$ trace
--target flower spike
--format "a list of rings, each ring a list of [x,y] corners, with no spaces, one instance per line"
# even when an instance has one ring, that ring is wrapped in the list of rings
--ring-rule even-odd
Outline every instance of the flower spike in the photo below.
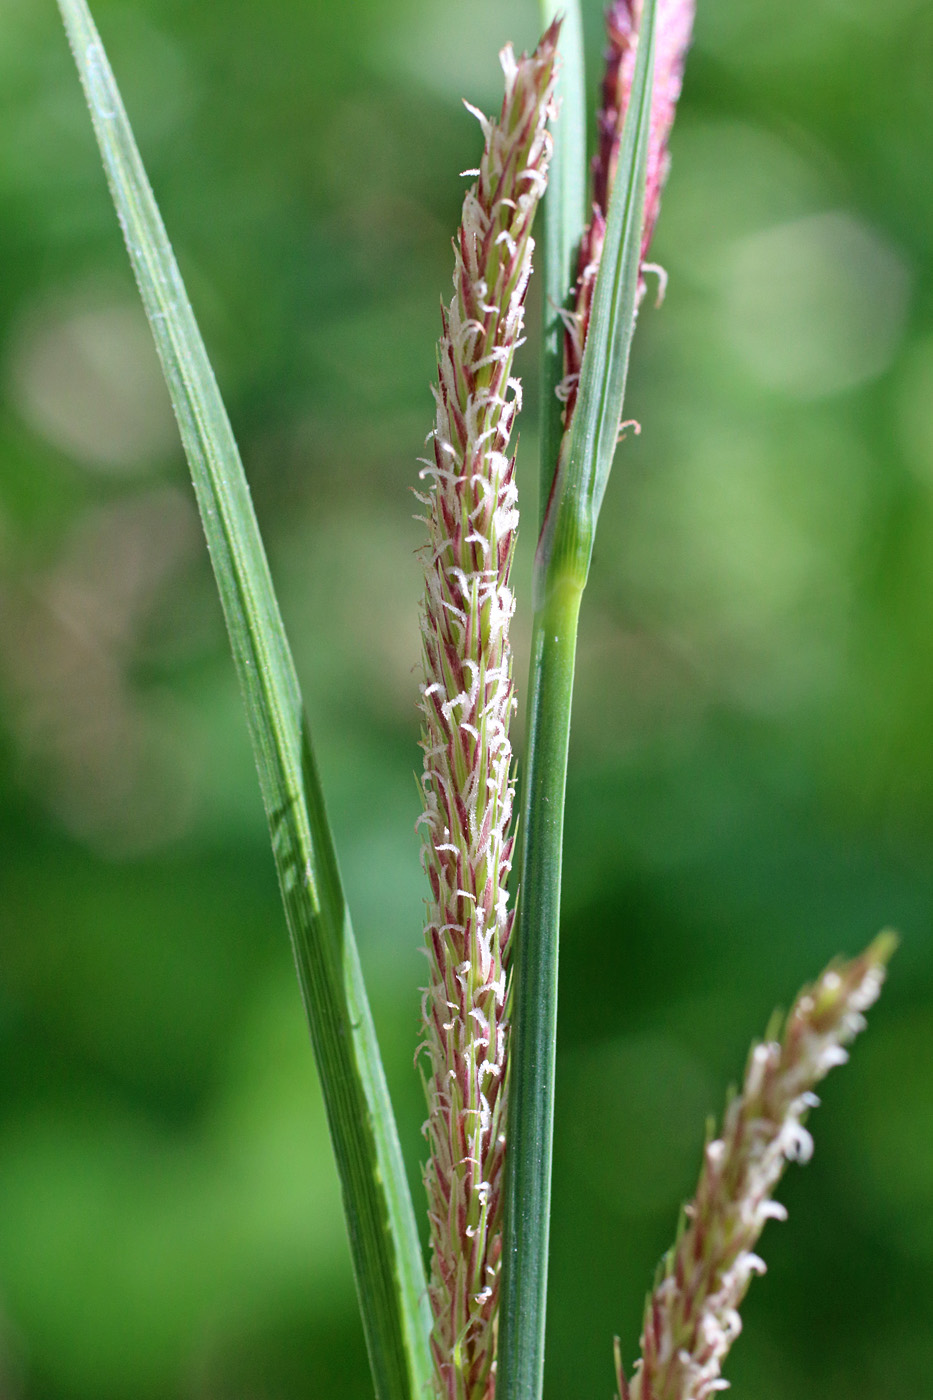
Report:
[[[722,1361],[742,1328],[738,1310],[753,1276],[766,1270],[755,1248],[767,1219],[784,1219],[787,1211],[771,1197],[788,1161],[808,1161],[814,1144],[803,1122],[818,1101],[813,1089],[832,1068],[847,1061],[846,1045],[865,1027],[864,1012],[877,1000],[897,939],[890,933],[880,935],[862,955],[845,964],[832,963],[815,983],[800,993],[788,1017],[781,1040],[769,1039],[751,1048],[742,1091],[728,1106],[721,1135],[707,1143],[696,1198],[685,1210],[679,1239],[661,1266],[659,1279],[645,1306],[640,1358],[627,1384],[615,1348],[620,1400],[703,1400],[729,1385],[721,1376]]]
[[[420,475],[432,484],[422,496],[430,541],[423,551],[426,581],[422,613],[424,680],[421,690],[423,769],[423,863],[430,882],[425,938],[431,971],[423,1002],[429,1157],[424,1176],[429,1202],[435,1391],[439,1400],[490,1400],[494,1393],[500,1254],[500,1205],[505,1132],[506,973],[511,922],[506,886],[513,851],[509,827],[513,798],[509,725],[514,706],[508,626],[515,606],[509,580],[518,516],[510,435],[521,394],[511,366],[521,338],[533,243],[529,231],[547,176],[558,27],[555,23],[530,57],[504,49],[505,98],[497,122],[476,111],[485,138],[478,178],[464,198],[461,228],[455,240],[454,298],[442,314],[432,458]]]
[[[565,425],[569,425],[575,404],[597,273],[601,259],[610,197],[616,174],[623,127],[631,92],[642,6],[641,0],[613,0],[606,13],[607,44],[598,123],[598,147],[592,163],[593,183],[592,218],[581,239],[573,309],[565,317],[565,375],[558,392],[565,401]],[[695,0],[658,0],[656,51],[641,252],[643,270],[660,208],[661,195],[670,165],[668,143],[680,94],[686,56],[692,34]],[[639,281],[639,297],[645,293],[644,277]]]

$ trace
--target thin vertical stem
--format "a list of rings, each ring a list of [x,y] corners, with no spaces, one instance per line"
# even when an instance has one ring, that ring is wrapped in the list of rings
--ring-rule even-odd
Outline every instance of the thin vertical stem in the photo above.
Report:
[[[520,916],[523,928],[544,936],[523,936],[514,952],[514,978],[522,993],[514,1002],[509,1073],[510,1152],[507,1157],[498,1387],[498,1400],[529,1400],[542,1394],[554,1103],[559,923],[563,821],[578,615],[584,585],[569,575],[554,586],[536,617],[533,639],[528,765],[521,850]]]

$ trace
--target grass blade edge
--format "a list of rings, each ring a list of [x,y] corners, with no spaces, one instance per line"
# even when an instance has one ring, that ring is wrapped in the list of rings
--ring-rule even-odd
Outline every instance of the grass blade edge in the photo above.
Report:
[[[551,490],[563,428],[562,407],[555,391],[563,375],[563,324],[560,313],[567,306],[576,268],[577,253],[586,218],[586,103],[582,19],[579,0],[540,0],[542,22],[546,27],[559,15],[563,15],[558,51],[560,61],[555,92],[560,107],[552,127],[554,146],[543,204],[543,328],[540,373],[540,444],[539,529]]]
[[[93,122],[109,184],[177,416],[207,539],[244,701],[298,973],[322,1085],[343,1194],[364,1327],[378,1400],[420,1400],[430,1373],[427,1340],[429,1329],[423,1263],[399,1144],[295,672],[235,440],[104,51],[85,0],[58,0]]]

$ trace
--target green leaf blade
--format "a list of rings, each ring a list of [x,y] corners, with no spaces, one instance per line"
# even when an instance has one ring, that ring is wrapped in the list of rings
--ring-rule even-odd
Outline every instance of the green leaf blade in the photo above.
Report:
[[[563,324],[560,313],[567,306],[575,276],[577,252],[586,220],[586,103],[582,19],[579,0],[541,0],[542,23],[547,26],[559,15],[563,15],[558,50],[560,63],[555,94],[560,109],[551,127],[554,143],[543,207],[544,334],[542,338],[540,448],[539,528],[544,516],[552,486],[563,429],[563,407],[555,392],[563,376]]]
[[[644,7],[640,30],[639,49],[619,157],[619,172],[627,178],[617,178],[611,195],[603,254],[595,289],[590,330],[583,361],[570,462],[581,461],[581,476],[592,483],[590,506],[594,534],[614,456],[624,399],[631,346],[636,320],[651,113],[655,42],[655,0],[648,0]]]
[[[572,421],[561,447],[559,468],[536,560],[536,598],[540,603],[548,582],[569,573],[585,585],[599,515],[615,453],[624,400],[630,351],[636,322],[654,65],[656,0],[644,0],[638,51],[621,143],[617,173],[610,199],[602,256],[594,290],[592,309],[581,370],[579,393]]]
[[[87,100],[107,178],[170,392],[190,468],[242,692],[301,989],[322,1084],[342,1190],[358,1290],[377,1396],[382,1400],[421,1400],[431,1372],[427,1338],[430,1327],[423,1262],[400,1148],[295,671],[235,439],[106,56],[84,0],[58,0]]]

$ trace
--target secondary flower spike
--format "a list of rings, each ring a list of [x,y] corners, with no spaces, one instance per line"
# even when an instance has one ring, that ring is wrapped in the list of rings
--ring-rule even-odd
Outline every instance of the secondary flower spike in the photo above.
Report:
[[[617,1369],[621,1400],[702,1400],[729,1384],[721,1378],[721,1364],[741,1328],[738,1310],[753,1275],[763,1273],[766,1266],[753,1250],[768,1218],[785,1219],[785,1209],[771,1198],[788,1160],[808,1161],[814,1144],[803,1123],[810,1109],[818,1103],[813,1087],[834,1067],[847,1061],[846,1045],[865,1027],[863,1012],[877,999],[896,938],[882,933],[861,956],[847,963],[830,965],[816,983],[802,991],[788,1016],[781,1040],[768,1039],[751,1050],[742,1091],[728,1106],[721,1136],[707,1143],[697,1196],[685,1210],[685,1226],[660,1271],[660,1279],[646,1303],[640,1354],[631,1383],[626,1384],[617,1352]]]
[[[423,551],[426,578],[422,615],[424,682],[421,688],[423,768],[423,862],[430,884],[425,936],[431,969],[423,1004],[429,1158],[425,1171],[432,1255],[430,1292],[434,1321],[432,1340],[436,1395],[442,1400],[492,1400],[495,1382],[495,1354],[501,1244],[500,1207],[505,1130],[506,973],[511,920],[505,889],[513,851],[509,828],[513,798],[509,723],[514,706],[508,629],[514,606],[509,580],[518,516],[509,439],[522,394],[511,365],[522,335],[525,293],[531,269],[533,216],[546,184],[558,28],[555,23],[532,54],[516,60],[510,46],[501,53],[506,93],[498,121],[478,116],[485,139],[477,180],[465,195],[461,227],[455,241],[454,298],[442,312],[433,454],[421,474],[432,486],[422,496],[430,542]]]
[[[609,202],[615,178],[623,127],[633,82],[642,0],[613,0],[606,13],[607,44],[598,123],[598,147],[592,163],[593,183],[592,217],[581,240],[573,308],[565,318],[565,375],[559,392],[566,402],[565,424],[569,424],[574,409],[596,278],[602,254]],[[670,165],[668,143],[680,94],[686,57],[692,34],[695,0],[657,0],[655,66],[652,99],[641,257],[644,265],[659,212],[661,196]],[[644,294],[644,281],[640,280],[639,293]]]

